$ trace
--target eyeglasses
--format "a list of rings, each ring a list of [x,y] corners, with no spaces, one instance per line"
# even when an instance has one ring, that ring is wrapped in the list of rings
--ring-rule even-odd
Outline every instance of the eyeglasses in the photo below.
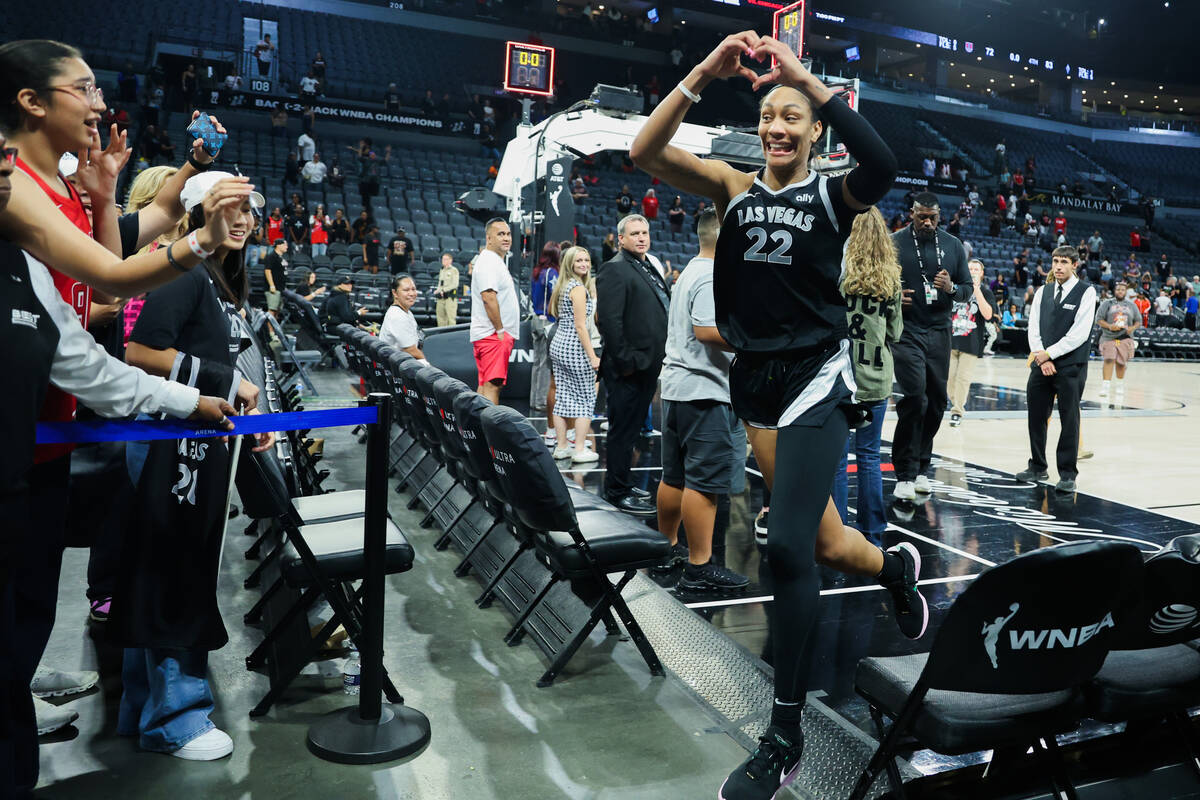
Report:
[[[83,98],[92,105],[101,104],[104,102],[104,94],[102,89],[94,83],[89,82],[83,85],[53,86],[47,87],[54,90],[63,91],[79,97],[78,92],[83,92]]]
[[[3,156],[3,162],[10,166],[15,166],[18,154],[18,148],[12,147],[6,147],[1,151]]]

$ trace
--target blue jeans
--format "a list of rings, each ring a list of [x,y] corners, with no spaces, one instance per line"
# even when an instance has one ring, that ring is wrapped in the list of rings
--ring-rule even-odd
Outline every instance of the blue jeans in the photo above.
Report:
[[[172,752],[215,727],[208,717],[214,707],[214,699],[206,677],[208,652],[152,648],[125,648],[122,675],[124,691],[120,702],[117,731],[124,736],[139,735],[139,744],[143,749],[160,752]]]
[[[880,467],[880,442],[883,418],[887,408],[887,399],[869,407],[873,420],[865,427],[851,431],[847,439],[846,454],[853,448],[856,456],[857,494],[857,513],[856,526],[871,540],[878,544],[887,526],[886,509],[884,500]],[[833,498],[843,523],[847,523],[848,489],[847,466],[848,460],[845,454],[834,477]]]

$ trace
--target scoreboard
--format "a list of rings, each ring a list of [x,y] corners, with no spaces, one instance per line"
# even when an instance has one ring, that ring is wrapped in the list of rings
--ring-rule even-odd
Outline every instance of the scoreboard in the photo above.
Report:
[[[555,50],[551,47],[508,41],[506,48],[504,87],[507,92],[545,96],[552,95],[554,88],[554,72]]]
[[[783,43],[796,54],[797,58],[801,58],[804,41],[805,7],[804,0],[800,0],[774,12],[772,37]],[[777,61],[772,57],[772,69],[777,65]]]

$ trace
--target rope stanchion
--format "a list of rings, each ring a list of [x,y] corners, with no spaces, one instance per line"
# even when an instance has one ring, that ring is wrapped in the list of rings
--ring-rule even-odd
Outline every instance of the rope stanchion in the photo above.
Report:
[[[62,443],[85,443],[119,441],[146,441],[166,439],[208,438],[237,435],[372,424],[377,421],[377,407],[370,405],[358,407],[236,416],[230,418],[234,424],[234,431],[229,431],[184,420],[97,420],[66,422],[41,422],[37,424],[37,442],[41,444]]]

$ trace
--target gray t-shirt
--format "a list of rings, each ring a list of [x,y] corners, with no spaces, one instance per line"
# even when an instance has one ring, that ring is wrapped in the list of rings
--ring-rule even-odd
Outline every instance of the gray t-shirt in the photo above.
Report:
[[[670,303],[664,364],[661,374],[661,395],[663,400],[680,401],[713,400],[726,403],[730,402],[728,377],[732,354],[696,340],[692,326],[715,327],[715,306],[713,294],[713,259],[696,257],[690,261],[674,285]]]
[[[1129,300],[1108,299],[1102,302],[1097,312],[1097,319],[1105,321],[1106,323],[1119,325],[1125,327],[1141,322],[1141,314],[1137,307]],[[1128,338],[1128,334],[1124,332],[1117,332],[1100,327],[1100,341],[1112,341],[1118,339]]]

